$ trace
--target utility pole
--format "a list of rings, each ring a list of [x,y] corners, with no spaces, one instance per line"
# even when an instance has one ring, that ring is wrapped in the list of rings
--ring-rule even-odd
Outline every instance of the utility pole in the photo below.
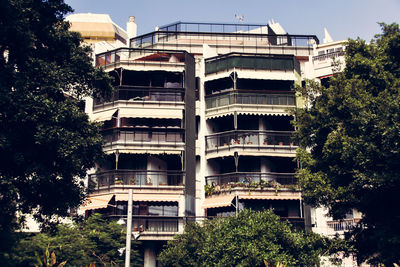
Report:
[[[130,267],[131,246],[132,228],[132,207],[133,189],[129,189],[128,209],[127,214],[127,224],[126,243],[126,249],[125,254],[126,252],[125,259],[125,267]]]

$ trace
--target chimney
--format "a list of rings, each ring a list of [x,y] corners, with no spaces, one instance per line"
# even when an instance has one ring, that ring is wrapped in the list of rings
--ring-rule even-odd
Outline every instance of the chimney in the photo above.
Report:
[[[129,20],[127,23],[127,31],[128,37],[129,39],[133,38],[137,36],[137,25],[135,21],[135,16],[131,16],[130,15]]]

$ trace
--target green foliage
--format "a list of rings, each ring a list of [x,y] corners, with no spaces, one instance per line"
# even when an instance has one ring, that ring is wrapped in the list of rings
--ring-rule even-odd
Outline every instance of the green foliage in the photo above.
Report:
[[[87,170],[93,166],[96,159],[102,156],[102,138],[94,123],[90,123],[82,107],[82,97],[101,94],[106,96],[110,94],[111,88],[109,77],[104,72],[93,67],[91,59],[87,54],[90,49],[81,45],[81,39],[78,33],[68,32],[69,24],[63,21],[64,14],[73,10],[61,0],[0,0],[0,7],[0,173],[0,241],[0,264],[3,265],[6,250],[10,249],[13,241],[12,233],[24,221],[15,217],[16,213],[33,213],[40,221],[45,222],[53,215],[67,216],[69,209],[80,204],[85,196],[82,182]]]
[[[175,237],[160,254],[160,260],[163,266],[265,266],[265,262],[272,265],[281,264],[288,266],[309,266],[319,264],[319,255],[328,255],[333,251],[340,242],[336,243],[313,233],[307,233],[293,230],[288,222],[282,222],[279,217],[271,211],[256,212],[245,209],[236,216],[225,218],[218,218],[206,221],[201,225],[197,223],[187,225],[183,234]]]
[[[398,24],[381,24],[383,33],[379,35],[369,44],[362,40],[349,40],[346,49],[346,67],[343,72],[331,79],[329,88],[325,88],[315,83],[310,83],[300,91],[309,101],[309,107],[296,111],[297,142],[304,148],[310,148],[309,152],[303,148],[297,152],[303,168],[298,172],[306,202],[315,206],[322,205],[328,207],[331,215],[335,218],[340,218],[353,208],[363,213],[363,217],[359,227],[349,234],[348,239],[353,240],[358,252],[358,261],[370,260],[371,263],[383,263],[388,266],[400,262],[400,229],[397,224],[400,217],[399,195],[400,190],[400,35]]]
[[[54,252],[54,250],[50,255],[49,248],[46,248],[46,250],[44,253],[43,258],[43,262],[37,254],[37,260],[39,265],[35,265],[35,267],[64,267],[67,261],[67,260],[64,261],[60,263],[61,262],[57,262],[56,256]]]
[[[78,223],[68,224],[60,224],[54,234],[41,233],[27,236],[21,239],[17,247],[13,253],[11,261],[13,266],[34,266],[33,263],[37,261],[37,256],[42,254],[47,255],[49,250],[54,252],[59,260],[63,261],[68,260],[67,265],[74,266],[84,266],[88,264],[94,264],[98,266],[120,266],[124,264],[125,255],[120,255],[118,249],[125,247],[125,242],[126,234],[125,229],[114,221],[109,222],[102,218],[100,214],[94,214],[86,220]],[[132,266],[139,266],[139,256],[138,251],[133,249],[131,252]],[[132,246],[138,245],[137,241],[133,241]]]

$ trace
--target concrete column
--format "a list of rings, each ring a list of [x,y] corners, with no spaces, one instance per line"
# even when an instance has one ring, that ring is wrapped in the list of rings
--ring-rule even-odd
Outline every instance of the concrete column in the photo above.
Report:
[[[147,243],[144,249],[144,267],[156,267],[156,254],[154,245],[151,243]]]

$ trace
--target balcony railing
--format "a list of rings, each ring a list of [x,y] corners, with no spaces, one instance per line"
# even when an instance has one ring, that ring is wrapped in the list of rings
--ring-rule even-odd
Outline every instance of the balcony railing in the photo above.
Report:
[[[120,185],[148,186],[174,186],[183,185],[185,174],[185,172],[181,171],[161,171],[139,170],[122,170],[113,170],[101,172],[94,174],[89,175],[89,181],[90,187],[96,190],[103,188],[110,188],[111,186]]]
[[[150,101],[167,102],[183,102],[184,98],[184,88],[169,87],[153,87],[131,86],[118,86],[114,92],[110,100],[106,101],[102,99],[94,99],[94,105],[96,106],[100,105],[106,102],[114,102],[120,100],[130,101],[135,102],[146,102]],[[176,86],[174,83],[170,86]]]
[[[262,93],[256,93],[233,91],[229,91],[215,95],[206,96],[206,109],[209,109],[226,106],[237,104],[246,105],[274,105],[286,107],[295,107],[295,96],[294,92],[290,92],[286,94]]]
[[[128,144],[151,145],[163,145],[161,144],[175,145],[178,143],[184,143],[184,135],[183,130],[167,131],[152,130],[136,129],[127,129],[121,128],[117,129],[103,131],[103,137],[105,141],[105,145],[122,144]]]
[[[231,173],[226,173],[217,175],[207,176],[206,179],[206,185],[222,185],[242,183],[249,186],[253,183],[261,184],[263,182],[273,183],[273,182],[284,185],[293,185],[297,184],[298,180],[293,173],[284,173],[262,172],[235,172]]]
[[[347,231],[351,230],[355,228],[357,224],[354,219],[342,219],[344,220],[339,220],[331,221],[327,222],[328,227],[334,230],[335,231]]]
[[[133,65],[132,66],[140,64],[142,67],[143,65],[154,66],[158,65],[161,66],[169,65],[173,66],[177,65],[182,66],[185,62],[185,51],[175,50],[149,49],[127,48],[120,48],[102,53],[96,55],[96,67],[108,67],[117,68],[122,64],[125,66]]]
[[[239,69],[262,70],[292,71],[296,70],[300,74],[300,65],[298,60],[294,56],[290,55],[257,54],[241,53],[230,53],[225,55],[217,56],[212,58],[206,59],[205,64],[205,74],[214,73],[235,68]]]
[[[135,48],[149,48],[158,44],[165,46],[169,44],[176,45],[176,49],[184,45],[192,47],[200,45],[204,43],[212,43],[217,46],[232,47],[239,47],[252,46],[257,47],[282,46],[283,51],[285,46],[290,47],[301,47],[312,48],[313,44],[319,43],[318,38],[314,35],[287,35],[289,34],[280,35],[260,33],[228,32],[186,31],[177,31],[173,29],[164,28],[154,32],[136,37],[130,40],[130,47]]]
[[[208,152],[217,149],[226,148],[230,149],[236,147],[256,147],[279,146],[296,146],[293,142],[292,137],[293,132],[289,131],[264,131],[242,130],[238,130],[234,131],[228,131],[206,136],[206,152]]]
[[[328,59],[336,57],[334,58],[336,58],[340,56],[344,56],[345,55],[345,51],[339,51],[331,53],[330,53],[319,55],[313,57],[313,61],[323,61]]]

